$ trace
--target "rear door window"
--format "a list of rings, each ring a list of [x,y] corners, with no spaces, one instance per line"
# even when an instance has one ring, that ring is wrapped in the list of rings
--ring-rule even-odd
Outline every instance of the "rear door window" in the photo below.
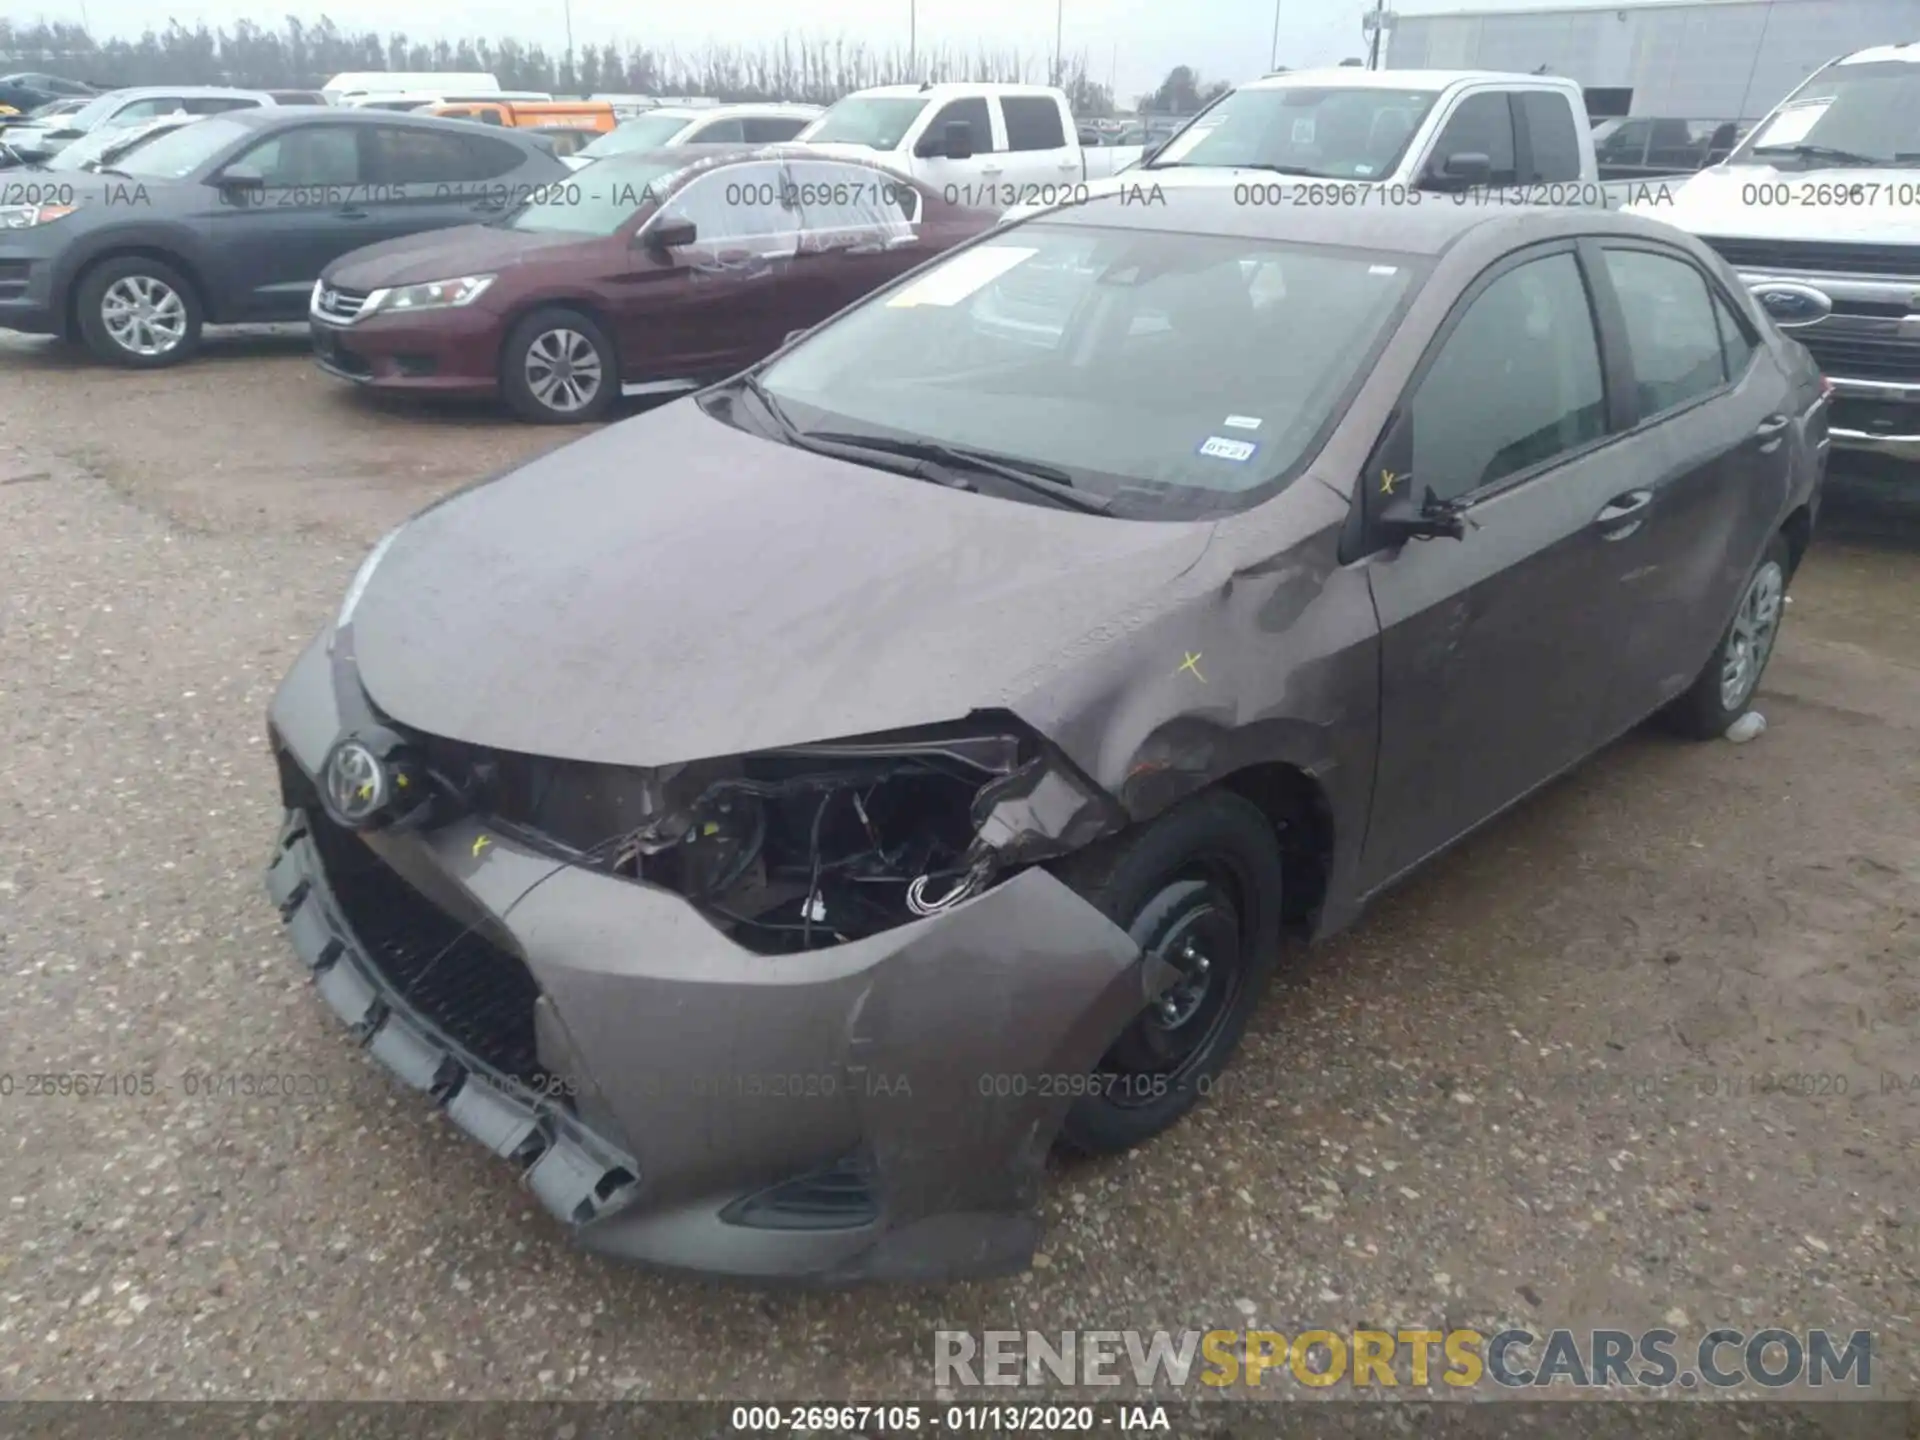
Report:
[[[1007,135],[1007,150],[1012,151],[1052,150],[1066,148],[1067,142],[1058,103],[1049,96],[1003,96],[1000,102]]]
[[[1562,94],[1544,91],[1525,91],[1518,96],[1527,131],[1530,167],[1522,179],[1524,183],[1548,183],[1574,181],[1581,179],[1581,152],[1572,107]]]
[[[682,143],[689,144],[714,144],[743,143],[746,138],[742,122],[738,117],[714,120],[696,128]]]
[[[911,183],[887,173],[856,166],[795,159],[786,165],[799,209],[804,243],[809,248],[883,247],[912,240],[914,232],[905,206],[913,204],[917,195]]]
[[[1722,386],[1727,381],[1723,344],[1704,276],[1686,261],[1648,251],[1605,247],[1605,263],[1624,317],[1641,418],[1654,417],[1697,400]]]

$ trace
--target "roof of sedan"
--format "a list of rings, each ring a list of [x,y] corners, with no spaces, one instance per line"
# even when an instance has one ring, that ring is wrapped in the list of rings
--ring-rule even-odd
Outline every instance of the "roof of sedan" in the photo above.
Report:
[[[1469,232],[1497,227],[1509,230],[1515,243],[1574,234],[1614,233],[1675,238],[1674,229],[1658,222],[1595,207],[1513,204],[1450,203],[1451,195],[1425,193],[1407,203],[1249,204],[1248,194],[1268,188],[1260,182],[1156,187],[1149,172],[1126,190],[1045,211],[1017,223],[1042,223],[1273,239],[1308,244],[1438,256]]]

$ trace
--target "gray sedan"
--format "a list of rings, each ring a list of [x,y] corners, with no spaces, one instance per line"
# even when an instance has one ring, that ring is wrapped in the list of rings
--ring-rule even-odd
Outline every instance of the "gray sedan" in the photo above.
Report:
[[[1100,202],[1004,227],[860,301],[745,374],[446,498],[382,541],[276,696],[269,723],[287,810],[267,881],[298,955],[356,1040],[505,1160],[582,1243],[608,1254],[705,1272],[827,1281],[948,1278],[1021,1268],[1039,1239],[1035,1202],[1049,1148],[1113,1152],[1165,1131],[1210,1090],[1290,947],[1332,934],[1405,873],[1651,715],[1705,738],[1742,715],[1775,644],[1786,587],[1813,533],[1827,449],[1822,381],[1708,248],[1655,221],[1567,211],[1253,209],[1201,188],[1153,206]]]

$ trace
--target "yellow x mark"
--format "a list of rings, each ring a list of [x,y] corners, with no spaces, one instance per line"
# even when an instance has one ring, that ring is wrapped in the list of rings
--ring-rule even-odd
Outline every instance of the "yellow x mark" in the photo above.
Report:
[[[1182,664],[1175,673],[1191,672],[1200,683],[1206,683],[1205,678],[1197,666],[1202,657],[1202,652],[1187,652]]]

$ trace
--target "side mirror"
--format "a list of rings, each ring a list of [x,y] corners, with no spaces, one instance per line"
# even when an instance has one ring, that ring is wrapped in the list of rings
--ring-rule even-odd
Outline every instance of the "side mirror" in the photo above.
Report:
[[[1410,539],[1449,538],[1462,541],[1473,522],[1457,502],[1439,500],[1412,473],[1412,426],[1410,417],[1403,412],[1394,419],[1387,435],[1361,478],[1361,509],[1371,549],[1392,546]]]
[[[260,191],[265,188],[264,176],[258,168],[245,165],[232,165],[222,171],[216,182],[221,191],[228,194]]]
[[[1428,174],[1429,188],[1463,190],[1486,185],[1491,175],[1490,155],[1478,152],[1459,152],[1444,157],[1436,164],[1429,167]]]
[[[697,239],[697,226],[690,220],[670,218],[660,220],[643,231],[641,236],[646,248],[663,254],[676,248],[692,245]]]

